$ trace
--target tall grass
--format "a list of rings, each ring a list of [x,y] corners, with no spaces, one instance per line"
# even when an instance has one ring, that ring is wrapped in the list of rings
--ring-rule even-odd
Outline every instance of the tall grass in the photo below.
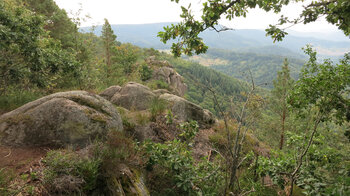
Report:
[[[35,100],[45,95],[45,93],[41,91],[37,90],[22,90],[14,88],[10,88],[5,94],[0,95],[0,114],[3,113],[10,111],[19,107],[27,103]]]

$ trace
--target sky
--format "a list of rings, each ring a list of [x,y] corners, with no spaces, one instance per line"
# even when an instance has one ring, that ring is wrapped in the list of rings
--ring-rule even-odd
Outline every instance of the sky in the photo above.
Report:
[[[79,14],[81,18],[88,14],[91,18],[86,21],[81,23],[81,26],[102,25],[105,17],[111,24],[140,24],[166,22],[176,22],[181,21],[180,15],[181,13],[181,5],[187,7],[190,2],[194,13],[198,18],[200,15],[201,6],[204,0],[180,0],[180,4],[177,4],[168,0],[55,0],[55,1],[59,7],[65,9],[71,16],[76,15],[81,7],[83,11]],[[276,24],[279,17],[272,13],[267,13],[261,10],[255,9],[249,11],[246,18],[237,18],[231,21],[225,19],[220,21],[220,24],[236,29],[266,29],[269,24]],[[318,21],[307,25],[300,24],[289,28],[292,30],[302,32],[339,32],[335,26],[327,23],[323,18]],[[301,3],[290,5],[282,10],[282,14],[286,16],[296,17],[301,12],[302,8]]]

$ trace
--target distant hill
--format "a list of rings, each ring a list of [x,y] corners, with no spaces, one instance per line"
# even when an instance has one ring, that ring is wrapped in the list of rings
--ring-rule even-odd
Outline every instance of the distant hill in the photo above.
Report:
[[[266,47],[278,46],[278,50],[273,51],[278,55],[297,57],[296,55],[303,55],[301,48],[307,44],[311,44],[317,48],[319,53],[323,58],[330,57],[335,59],[350,51],[350,39],[347,39],[344,35],[343,37],[339,34],[328,34],[316,33],[312,34],[296,32],[292,32],[281,42],[274,44],[271,38],[265,36],[266,32],[262,30],[246,29],[240,29],[236,30],[231,30],[218,33],[217,32],[208,30],[202,33],[201,36],[209,47],[214,48],[252,52],[262,54],[271,54],[272,50],[266,50]],[[156,23],[152,24],[144,24],[122,25],[111,25],[118,37],[117,39],[122,42],[128,42],[141,47],[160,49],[169,49],[171,45],[170,43],[164,45],[157,36],[158,32],[163,30],[163,27],[172,24],[170,23]],[[102,26],[97,26],[94,31],[95,34],[100,35],[101,34]],[[89,27],[80,28],[84,31],[89,31]],[[325,35],[323,39],[319,38]]]
[[[253,76],[255,83],[260,85],[263,87],[272,88],[273,86],[272,80],[276,78],[277,74],[283,64],[285,58],[288,58],[292,78],[297,78],[301,68],[306,60],[280,55],[250,53],[244,52],[246,53],[227,50],[219,49],[209,49],[206,54],[192,57],[189,58],[190,60],[201,63],[202,61],[207,62],[213,62],[209,66],[213,69],[233,77],[236,78],[248,81],[250,81],[250,77],[249,68]]]

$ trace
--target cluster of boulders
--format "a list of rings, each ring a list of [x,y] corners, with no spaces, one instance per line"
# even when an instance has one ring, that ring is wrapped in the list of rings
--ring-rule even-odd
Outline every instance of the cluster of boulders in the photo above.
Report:
[[[148,65],[153,66],[158,68],[153,72],[153,77],[149,80],[159,80],[164,82],[169,85],[170,91],[174,94],[182,97],[187,91],[187,86],[184,82],[184,80],[182,76],[175,71],[167,61],[163,60],[157,60],[155,56],[151,56],[145,60]]]
[[[161,123],[150,121],[144,124],[137,124],[133,129],[133,135],[140,141],[147,139],[151,139],[155,141],[166,141],[172,139],[176,133],[178,123],[192,120],[196,120],[202,128],[210,126],[215,122],[214,116],[208,111],[193,103],[181,97],[185,94],[187,87],[180,75],[169,66],[162,66],[153,73],[153,80],[160,80],[168,84],[170,88],[153,90],[146,86],[135,82],[130,82],[122,86],[111,86],[98,95],[84,91],[73,91],[57,93],[41,98],[0,116],[0,145],[10,146],[27,147],[43,146],[50,147],[64,147],[71,146],[81,149],[87,149],[90,147],[84,148],[97,138],[100,140],[106,139],[109,131],[119,131],[127,133],[128,125],[124,125],[125,116],[122,117],[118,111],[126,111],[129,113],[148,113],[153,104],[161,101],[172,115],[174,123],[165,126]],[[122,176],[114,176],[112,180],[115,193],[115,195],[126,195],[125,190],[127,190],[134,195],[149,195],[148,191],[142,176],[139,171],[126,166],[121,168]],[[58,176],[54,179],[55,185],[60,188],[77,183],[83,183],[83,180],[69,175]],[[165,119],[165,115],[159,115],[159,119]],[[205,148],[200,145],[195,145],[199,148]],[[158,63],[167,64],[164,62],[156,62]]]
[[[166,90],[159,89],[154,91],[147,87],[141,84],[133,82],[129,82],[123,87],[116,86],[108,88],[100,94],[102,96],[111,101],[114,105],[120,106],[129,110],[144,110],[149,108],[152,100],[158,98],[158,100],[164,100],[173,114],[176,118],[178,120],[183,122],[191,120],[196,120],[200,124],[211,124],[215,122],[213,114],[207,110],[179,96],[170,93]],[[111,95],[111,88],[120,90],[113,91],[114,95]]]
[[[123,131],[123,123],[115,105],[133,111],[140,111],[149,109],[152,101],[156,100],[161,100],[167,103],[167,107],[173,114],[174,118],[180,122],[195,120],[202,126],[213,124],[215,121],[214,117],[210,112],[191,102],[181,97],[186,91],[187,87],[183,82],[182,77],[169,67],[162,67],[154,73],[154,78],[166,81],[173,86],[173,91],[162,89],[152,90],[148,87],[138,83],[130,82],[122,87],[118,86],[111,86],[98,95],[82,91],[61,92],[50,95],[29,103],[15,110],[0,116],[0,144],[12,146],[52,146],[63,147],[68,145],[83,146],[94,139],[105,137],[110,130]]]

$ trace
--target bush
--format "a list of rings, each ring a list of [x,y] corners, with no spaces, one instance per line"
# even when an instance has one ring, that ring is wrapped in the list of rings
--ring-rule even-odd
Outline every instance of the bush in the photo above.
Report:
[[[44,161],[46,167],[44,171],[44,185],[48,188],[49,192],[53,192],[62,194],[75,194],[79,192],[83,192],[87,193],[97,188],[96,187],[99,173],[99,168],[101,163],[101,159],[97,157],[90,158],[81,156],[74,152],[69,150],[59,151],[60,150],[49,151]]]
[[[219,165],[204,159],[195,164],[195,162],[192,156],[192,151],[189,150],[187,144],[176,139],[165,143],[164,144],[147,141],[142,146],[148,158],[146,163],[147,169],[152,171],[152,176],[157,176],[156,180],[152,180],[155,178],[150,177],[151,191],[150,189],[152,195],[195,195],[220,195],[223,185],[224,176]],[[158,186],[160,181],[163,187]]]
[[[143,81],[149,80],[152,77],[153,71],[148,65],[144,64],[142,64],[140,71],[139,70],[141,79]]]
[[[43,161],[45,165],[43,182],[49,193],[75,195],[75,194],[82,195],[98,194],[99,193],[104,194],[109,191],[113,192],[115,188],[107,185],[113,184],[113,180],[117,179],[117,181],[122,174],[120,168],[125,166],[132,167],[141,165],[137,149],[133,140],[125,136],[123,132],[115,131],[110,131],[107,142],[96,142],[88,148],[88,154],[84,155],[80,152],[74,152],[70,150],[56,150],[48,152],[47,156]]]
[[[198,132],[199,131],[199,127],[197,122],[195,121],[189,121],[191,122],[186,122],[182,124],[179,125],[180,131],[181,129],[181,134],[179,135],[183,141],[191,145],[191,142],[194,138]]]
[[[152,89],[152,90],[161,89],[165,89],[170,90],[169,84],[163,81],[159,80],[153,80],[146,85]]]

